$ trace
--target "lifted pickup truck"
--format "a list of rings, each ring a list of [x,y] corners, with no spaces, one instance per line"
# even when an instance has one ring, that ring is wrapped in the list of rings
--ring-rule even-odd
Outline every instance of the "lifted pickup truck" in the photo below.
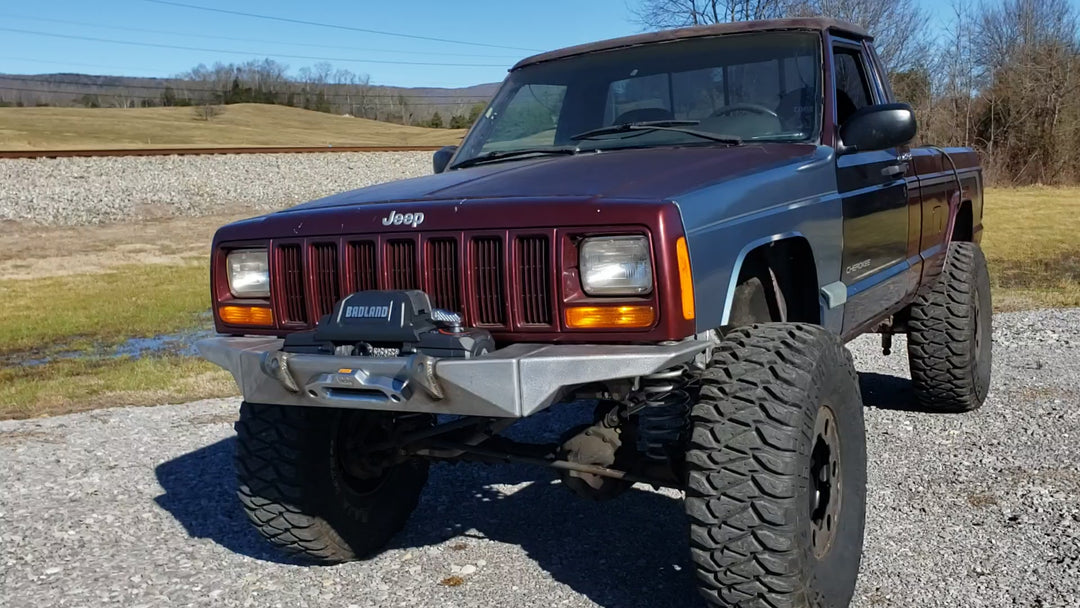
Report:
[[[924,408],[965,412],[982,404],[989,386],[991,302],[986,264],[980,249],[983,181],[974,151],[908,148],[917,131],[911,108],[895,101],[868,34],[848,23],[808,19],[717,25],[638,35],[545,53],[520,61],[460,146],[436,152],[433,175],[348,192],[223,227],[214,238],[211,280],[216,329],[223,335],[198,344],[204,357],[232,371],[244,395],[238,428],[239,497],[258,531],[286,550],[328,562],[367,557],[383,548],[414,510],[433,461],[523,462],[556,468],[569,489],[589,499],[612,498],[638,482],[685,489],[692,555],[703,595],[716,606],[843,606],[853,594],[863,540],[866,466],[862,405],[857,376],[843,342],[870,330],[881,333],[886,354],[893,333],[906,333],[915,393]],[[523,417],[583,400],[596,405],[592,424],[568,429],[557,445],[514,442],[499,433]]]

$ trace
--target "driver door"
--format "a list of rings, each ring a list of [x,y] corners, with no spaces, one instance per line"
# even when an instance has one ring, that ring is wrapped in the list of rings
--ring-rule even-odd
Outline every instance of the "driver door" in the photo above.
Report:
[[[842,199],[844,244],[842,258],[841,279],[847,287],[847,302],[844,315],[844,334],[856,331],[902,301],[907,294],[906,278],[909,220],[906,175],[908,153],[906,147],[880,151],[856,152],[839,156],[837,160],[837,188]],[[866,106],[885,102],[880,91],[871,85],[869,65],[862,45],[855,42],[833,40],[832,64],[836,99],[835,116],[837,128],[853,113]]]

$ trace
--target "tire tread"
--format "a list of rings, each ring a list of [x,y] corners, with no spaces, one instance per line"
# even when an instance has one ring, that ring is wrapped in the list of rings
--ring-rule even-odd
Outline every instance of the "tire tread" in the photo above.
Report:
[[[784,607],[818,605],[813,584],[803,574],[804,549],[796,540],[803,459],[800,450],[813,427],[814,410],[806,406],[808,395],[816,391],[815,366],[844,366],[857,395],[857,381],[850,355],[826,329],[811,325],[780,323],[742,327],[729,333],[715,351],[711,366],[700,373],[700,398],[691,413],[692,430],[687,456],[689,472],[686,507],[690,523],[690,545],[701,592],[710,603],[720,606]]]

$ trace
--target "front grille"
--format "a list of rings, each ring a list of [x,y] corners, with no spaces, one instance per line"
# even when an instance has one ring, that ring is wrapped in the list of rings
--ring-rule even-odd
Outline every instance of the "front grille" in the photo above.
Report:
[[[278,283],[281,294],[281,302],[284,310],[283,319],[286,323],[308,323],[307,318],[301,246],[294,244],[289,244],[279,247],[280,278]]]
[[[417,277],[416,243],[411,240],[393,240],[388,243],[387,247],[389,290],[399,290],[420,289]]]
[[[547,236],[526,236],[518,239],[517,244],[518,249],[521,310],[523,323],[531,325],[546,325],[551,323],[551,294],[549,256],[549,244]]]
[[[313,263],[313,269],[315,289],[315,309],[318,316],[330,314],[334,305],[340,298],[338,263],[338,248],[336,243],[317,243],[312,246],[311,255]]]
[[[474,318],[476,323],[482,325],[503,325],[505,321],[505,298],[503,286],[503,256],[502,237],[484,236],[473,239],[473,265],[477,305]]]
[[[457,250],[457,240],[452,238],[438,238],[428,241],[428,261],[426,265],[429,273],[428,281],[429,285],[428,292],[433,306],[452,311],[460,311],[461,305],[461,299],[459,293],[459,268]]]
[[[420,234],[417,238],[354,237],[336,241],[317,240],[279,244],[275,248],[274,294],[283,324],[314,326],[320,317],[330,313],[339,299],[351,292],[380,289],[395,290],[422,289],[430,296],[433,306],[461,313],[466,324],[498,328],[551,326],[553,318],[554,295],[552,249],[549,236],[529,235],[516,237],[508,244],[505,235],[434,235],[430,238]],[[511,309],[520,309],[519,313],[510,316]]]
[[[357,241],[348,244],[352,266],[352,283],[350,287],[352,292],[377,289],[376,244],[372,241]]]

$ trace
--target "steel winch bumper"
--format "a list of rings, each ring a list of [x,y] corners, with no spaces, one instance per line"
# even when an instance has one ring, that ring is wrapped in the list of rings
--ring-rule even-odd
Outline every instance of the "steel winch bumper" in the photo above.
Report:
[[[690,361],[711,346],[711,342],[692,339],[669,345],[575,345],[515,344],[474,359],[435,358],[419,354],[405,357],[379,358],[288,353],[281,351],[283,339],[254,337],[214,337],[196,343],[202,357],[232,372],[245,400],[258,403],[500,417],[523,417],[548,407],[573,388],[599,382],[643,376]]]

